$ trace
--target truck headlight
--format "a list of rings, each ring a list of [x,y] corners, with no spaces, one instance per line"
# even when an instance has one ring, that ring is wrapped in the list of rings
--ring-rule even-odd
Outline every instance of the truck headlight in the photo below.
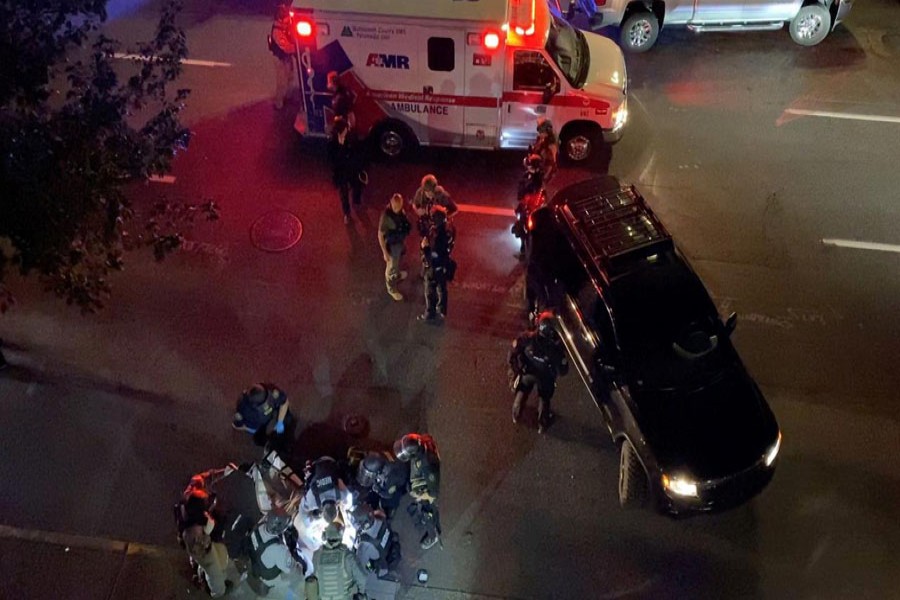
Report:
[[[765,463],[766,467],[770,467],[774,462],[779,452],[782,439],[782,435],[780,431],[779,431],[777,439],[775,443],[767,452],[765,456]]]
[[[681,476],[674,476],[670,477],[664,473],[661,479],[663,487],[666,491],[678,496],[689,497],[698,497],[698,488],[696,482],[688,478]]]

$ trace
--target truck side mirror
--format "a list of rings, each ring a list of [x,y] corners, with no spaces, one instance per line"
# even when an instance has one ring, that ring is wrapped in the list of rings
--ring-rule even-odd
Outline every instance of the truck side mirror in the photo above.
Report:
[[[545,85],[542,97],[542,104],[549,104],[552,98],[559,90],[559,81],[555,78],[549,82]]]
[[[735,330],[737,322],[737,314],[733,311],[728,317],[725,322],[724,327],[726,335],[729,335]]]

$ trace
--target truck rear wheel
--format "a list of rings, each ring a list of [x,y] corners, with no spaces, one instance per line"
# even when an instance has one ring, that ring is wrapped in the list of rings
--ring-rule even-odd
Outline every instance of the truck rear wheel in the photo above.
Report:
[[[624,508],[640,508],[646,506],[649,495],[649,483],[647,475],[631,443],[626,439],[621,443],[619,481],[618,489],[620,505]]]
[[[801,8],[789,25],[790,35],[795,43],[805,46],[813,46],[824,40],[831,28],[831,16],[827,9],[820,4],[809,4]]]
[[[588,127],[581,126],[577,126],[563,131],[561,138],[560,150],[563,158],[566,162],[571,163],[582,164],[588,161],[591,157],[596,155],[597,149],[600,142],[600,133]]]
[[[659,32],[659,21],[653,13],[645,10],[639,10],[630,14],[620,25],[620,44],[627,52],[640,53],[649,50],[657,40]]]

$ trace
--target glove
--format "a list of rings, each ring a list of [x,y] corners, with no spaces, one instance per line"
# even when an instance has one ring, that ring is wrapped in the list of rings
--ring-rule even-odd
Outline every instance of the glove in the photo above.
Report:
[[[277,421],[275,427],[275,432],[278,434],[283,434],[285,430],[284,424],[283,421]]]

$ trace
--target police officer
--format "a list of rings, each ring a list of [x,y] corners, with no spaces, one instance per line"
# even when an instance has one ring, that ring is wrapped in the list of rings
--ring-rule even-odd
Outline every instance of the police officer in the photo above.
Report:
[[[350,493],[341,477],[341,470],[336,460],[331,457],[325,456],[314,461],[308,462],[306,468],[306,487],[307,491],[301,502],[301,512],[311,518],[323,518],[327,524],[336,520],[341,507],[349,504]]]
[[[515,393],[512,414],[513,422],[517,423],[524,405],[533,388],[537,386],[539,398],[538,415],[538,432],[543,433],[549,425],[553,416],[550,409],[550,401],[555,389],[557,376],[568,373],[568,363],[565,351],[554,327],[554,315],[546,310],[538,316],[536,330],[523,333],[513,343],[509,356],[511,386]]]
[[[336,123],[338,118],[344,119],[351,128],[355,128],[355,114],[353,110],[355,102],[355,94],[343,84],[337,71],[332,71],[327,74],[327,90],[332,93],[331,108]]]
[[[411,227],[405,211],[405,201],[402,195],[394,192],[380,219],[378,229],[378,241],[386,264],[385,279],[388,294],[396,301],[401,301],[405,298],[397,288],[400,281],[406,278],[408,273],[400,269],[400,262],[405,250],[405,242]]]
[[[551,121],[545,117],[539,117],[537,124],[537,135],[530,152],[541,157],[544,184],[549,183],[556,173],[557,169],[559,147],[559,143]]]
[[[224,544],[213,540],[211,536],[211,523],[207,523],[207,527],[198,524],[187,527],[183,533],[184,544],[190,558],[192,567],[196,570],[195,581],[205,586],[211,597],[216,598],[224,596],[228,588],[239,580],[239,576]]]
[[[294,79],[296,47],[291,30],[291,23],[289,11],[289,6],[285,3],[281,3],[278,7],[271,31],[268,37],[268,47],[273,56],[276,79],[276,85],[273,103],[276,110],[283,108],[290,86]]]
[[[292,523],[289,515],[282,507],[276,506],[267,514],[263,524],[257,527],[250,535],[250,572],[255,581],[262,585],[261,592],[265,595],[270,588],[286,589],[290,583],[288,577],[295,564],[290,551],[284,543],[282,536]]]
[[[542,205],[544,201],[543,176],[543,163],[541,157],[536,154],[529,154],[524,160],[525,173],[518,186],[517,195],[518,202],[514,212],[517,219],[510,231],[520,239],[520,258],[526,258],[526,243],[528,239],[528,218],[532,212]]]
[[[364,503],[355,508],[351,515],[351,520],[357,532],[354,542],[359,563],[382,579],[389,579],[391,569],[400,559],[399,536],[389,528],[385,514],[379,511],[375,511],[369,506]]]
[[[448,300],[448,282],[454,279],[456,264],[451,257],[456,235],[455,227],[448,221],[448,213],[444,207],[436,205],[431,210],[431,226],[428,233],[421,241],[425,303],[425,312],[417,319],[428,322],[440,322],[446,317]]]
[[[348,120],[343,117],[336,117],[327,149],[328,157],[332,167],[332,175],[333,183],[338,190],[345,225],[350,223],[350,208],[351,196],[354,207],[359,207],[362,199],[363,185],[361,175],[363,171],[363,148],[356,135],[355,131],[351,129]]]
[[[409,462],[410,466],[410,495],[414,501],[408,508],[408,512],[413,519],[416,527],[421,532],[420,545],[423,549],[429,549],[440,541],[441,528],[438,509],[436,503],[438,499],[440,483],[440,458],[435,441],[430,435],[411,433],[394,442],[394,453],[399,460]]]
[[[360,565],[355,555],[342,543],[343,533],[343,526],[338,523],[330,523],[326,528],[323,535],[324,543],[313,555],[313,571],[316,575],[306,580],[306,593],[308,600],[352,600],[356,598],[365,598],[366,582],[366,573]]]
[[[381,508],[389,519],[399,505],[401,499],[408,489],[409,473],[409,463],[398,461],[382,452],[368,452],[360,463],[356,478],[358,486],[363,490],[369,491],[374,498],[369,504],[374,508]]]
[[[268,426],[272,425],[271,431],[279,437],[275,446],[282,446],[291,438],[294,424],[294,420],[289,411],[290,407],[286,393],[272,383],[258,383],[243,392],[237,403],[232,425],[234,429],[245,431],[252,434],[256,444],[262,446],[267,443],[270,430]]]
[[[422,178],[420,186],[415,193],[412,200],[412,205],[418,219],[417,226],[420,236],[426,236],[431,226],[431,219],[432,209],[436,206],[443,206],[451,217],[458,212],[458,207],[444,187],[439,185],[436,176],[432,174],[427,174]]]

